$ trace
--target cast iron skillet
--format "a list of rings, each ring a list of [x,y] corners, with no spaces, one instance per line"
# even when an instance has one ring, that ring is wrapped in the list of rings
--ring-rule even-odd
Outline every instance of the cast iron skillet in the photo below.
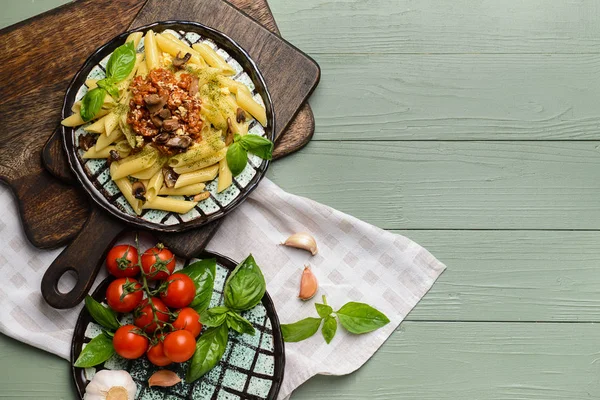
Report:
[[[171,232],[179,232],[204,226],[223,217],[244,201],[266,173],[270,161],[264,160],[256,168],[256,173],[245,187],[239,187],[240,193],[230,203],[209,215],[203,214],[186,222],[179,218],[178,222],[170,225],[145,220],[127,213],[116,205],[116,201],[106,198],[101,192],[102,188],[96,187],[80,161],[73,128],[62,126],[63,143],[70,166],[79,182],[93,202],[92,212],[86,224],[75,239],[57,258],[50,266],[43,277],[41,289],[44,297],[49,304],[56,308],[70,308],[81,302],[90,288],[98,271],[98,267],[89,263],[81,264],[76,262],[82,258],[76,255],[85,250],[88,259],[99,259],[104,257],[118,234],[128,226],[152,231]],[[165,21],[151,24],[123,33],[96,50],[86,61],[67,88],[62,110],[63,119],[72,114],[71,109],[79,89],[84,83],[91,70],[96,66],[117,47],[123,44],[127,36],[133,32],[145,32],[150,29],[158,33],[168,29],[176,31],[194,32],[205,38],[212,40],[240,64],[251,79],[265,104],[268,124],[264,131],[269,139],[274,140],[275,118],[270,96],[263,77],[251,57],[234,41],[223,33],[199,23],[186,21]],[[63,275],[72,270],[76,276],[76,284],[69,292],[63,293],[58,290],[58,282]],[[206,242],[217,228],[212,223]]]
[[[260,336],[261,342],[263,335],[272,335],[273,351],[262,349],[256,349],[255,353],[261,353],[274,357],[274,373],[269,376],[258,374],[259,378],[271,380],[272,384],[268,393],[261,393],[263,397],[269,400],[276,399],[280,389],[284,374],[285,356],[283,339],[280,327],[280,323],[271,298],[266,292],[261,302],[266,310],[267,317],[271,323],[271,330],[259,327],[256,334]],[[83,344],[91,340],[85,337],[87,325],[93,321],[88,311],[83,307],[76,323],[71,348],[71,356],[72,374],[78,396],[82,399],[87,385],[84,369],[73,366],[82,349]],[[229,258],[217,253],[205,252],[199,255],[199,259],[215,258],[218,264],[227,268],[230,272],[234,270],[237,263]],[[144,378],[139,377],[139,367],[134,375],[137,384],[146,392],[147,384],[147,378],[160,368],[154,366],[146,362],[147,366],[143,372]],[[109,277],[100,284],[91,297],[98,301],[104,303],[106,289],[114,278]],[[183,393],[180,384],[172,388],[157,389],[167,394],[177,393],[177,398],[196,399],[191,393]],[[225,355],[220,365],[226,369],[237,370],[231,351],[229,355]],[[181,377],[185,377],[185,372],[181,365],[173,364],[165,368],[173,370]],[[226,394],[233,392],[223,389],[224,383],[220,378],[216,385],[215,392]],[[251,348],[244,345],[236,344],[234,346],[241,346],[238,350],[246,356],[245,352],[251,351]],[[253,362],[248,374],[248,380],[255,375],[256,362]],[[239,342],[242,338],[238,335],[230,333],[230,342]],[[125,367],[128,371],[135,369],[133,361],[129,361]],[[242,398],[250,395],[245,391],[234,393]],[[202,378],[193,384],[198,385],[206,378]],[[104,369],[103,363],[97,368]],[[104,264],[102,259],[99,264]]]

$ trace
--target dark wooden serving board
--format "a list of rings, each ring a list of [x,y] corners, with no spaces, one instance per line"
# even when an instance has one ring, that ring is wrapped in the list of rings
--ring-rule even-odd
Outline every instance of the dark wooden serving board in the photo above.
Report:
[[[68,299],[56,290],[55,282],[68,269],[77,269],[80,279],[73,292],[86,293],[95,275],[87,266],[83,270],[70,266],[79,264],[83,256],[102,255],[106,249],[106,238],[126,228],[123,224],[98,212],[78,190],[57,182],[41,169],[38,157],[44,141],[57,125],[64,89],[85,58],[100,44],[124,30],[159,20],[186,19],[200,22],[223,31],[243,46],[256,61],[267,82],[273,98],[278,123],[275,156],[279,158],[300,148],[309,141],[314,131],[314,120],[308,104],[302,105],[319,80],[318,65],[286,42],[277,38],[269,30],[278,33],[273,17],[265,0],[237,0],[232,3],[243,9],[243,13],[221,0],[186,0],[175,2],[127,0],[114,1],[100,0],[81,0],[0,31],[4,52],[0,56],[6,66],[2,70],[3,80],[24,82],[19,93],[13,86],[1,87],[3,112],[0,120],[10,133],[7,140],[0,143],[0,177],[10,185],[17,197],[25,231],[33,243],[40,247],[52,247],[65,243],[79,233],[87,220],[88,235],[76,239],[70,251],[63,252],[55,262],[63,268],[48,271],[44,293],[53,305],[63,308],[74,305],[82,297]],[[183,256],[189,257],[202,250],[219,225],[218,221],[196,231],[173,234],[160,234],[159,238]],[[52,173],[68,180],[69,176],[58,137],[53,136],[44,150],[44,161]],[[103,237],[105,245],[98,243],[94,238]],[[46,51],[41,55],[36,46],[42,46]],[[19,124],[14,123],[14,114],[19,114]],[[266,28],[251,20],[248,15],[262,23]],[[34,57],[28,51],[31,47],[36,49]],[[291,73],[286,75],[284,66],[291,68]],[[56,50],[56,43],[62,44],[63,48]],[[36,128],[34,136],[30,127]],[[58,25],[64,29],[54,30]]]

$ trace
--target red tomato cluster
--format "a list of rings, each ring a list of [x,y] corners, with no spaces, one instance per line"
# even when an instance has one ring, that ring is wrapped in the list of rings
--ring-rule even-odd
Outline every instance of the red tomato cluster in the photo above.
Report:
[[[180,273],[173,273],[175,268],[175,258],[172,252],[161,246],[148,249],[140,257],[135,247],[127,245],[119,245],[112,248],[108,254],[106,264],[109,273],[117,278],[107,288],[106,299],[110,308],[119,313],[133,312],[134,324],[120,327],[114,334],[113,345],[117,354],[128,359],[136,359],[146,354],[149,360],[157,366],[165,366],[173,362],[184,362],[190,359],[195,352],[196,340],[202,329],[199,315],[193,308],[187,307],[194,299],[196,290],[193,280],[187,275]]]

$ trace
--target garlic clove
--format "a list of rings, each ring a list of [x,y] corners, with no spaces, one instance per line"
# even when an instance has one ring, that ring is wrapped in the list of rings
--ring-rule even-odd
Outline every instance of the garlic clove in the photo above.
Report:
[[[164,387],[168,387],[173,386],[180,382],[181,382],[181,378],[174,372],[169,370],[160,370],[156,372],[149,378],[148,383],[149,387],[155,386]]]
[[[316,241],[313,236],[308,233],[304,232],[294,234],[287,238],[285,242],[282,243],[282,245],[306,250],[311,252],[313,256],[317,254],[318,250]]]
[[[306,264],[302,274],[300,286],[300,291],[298,296],[300,299],[305,301],[311,299],[317,293],[318,289],[318,282],[316,277],[309,266]]]

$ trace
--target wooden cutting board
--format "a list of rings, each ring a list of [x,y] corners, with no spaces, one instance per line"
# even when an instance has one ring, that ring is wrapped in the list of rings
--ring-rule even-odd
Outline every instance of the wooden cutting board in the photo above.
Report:
[[[57,34],[46,31],[40,38],[37,29],[50,26],[68,26],[55,41],[64,44],[63,49],[47,55],[54,70],[46,72],[46,80],[41,82],[53,88],[52,107],[45,103],[42,111],[33,102],[37,88],[32,84],[26,87],[31,95],[26,102],[8,87],[2,105],[11,110],[38,108],[36,118],[51,120],[56,127],[64,88],[85,57],[101,43],[129,28],[160,20],[185,19],[197,21],[223,31],[243,46],[257,63],[264,76],[272,96],[278,125],[275,133],[278,138],[275,154],[280,157],[298,149],[309,141],[314,131],[314,121],[310,108],[304,103],[318,82],[320,74],[318,64],[247,16],[251,15],[277,33],[276,26],[265,0],[253,1],[239,0],[234,2],[245,10],[246,15],[222,0],[185,0],[167,3],[156,0],[149,0],[141,8],[140,1],[122,0],[117,2],[81,0],[0,32],[6,46],[3,58],[11,67],[2,71],[14,81],[27,81],[36,69],[30,58],[21,56],[20,63],[13,61],[20,56],[13,49],[24,50],[46,40],[47,49],[53,43],[45,37]],[[14,188],[21,210],[38,209],[38,213],[23,214],[23,224],[35,245],[46,247],[55,246],[71,239],[84,228],[81,235],[58,257],[46,273],[42,282],[42,291],[47,301],[56,307],[65,308],[77,304],[90,287],[99,267],[82,263],[82,254],[87,259],[101,259],[117,233],[126,228],[122,223],[99,212],[96,207],[89,207],[85,198],[78,191],[53,181],[39,167],[32,154],[39,155],[40,141],[32,141],[33,147],[25,149],[21,145],[21,137],[32,115],[22,112],[22,125],[12,125],[11,146],[0,146],[0,174]],[[188,257],[202,250],[221,222],[218,221],[193,232],[159,235],[159,239],[183,256]],[[59,141],[54,137],[45,148],[44,161],[53,173],[64,178],[69,178]],[[59,293],[55,285],[64,272],[75,269],[79,279],[74,289],[66,294]],[[57,186],[56,195],[45,200],[54,207],[51,211],[42,208],[35,200],[49,186]],[[87,18],[85,24],[79,24],[78,16],[104,16],[108,14],[119,15],[119,19],[111,18],[101,19]],[[87,32],[110,31],[109,37],[88,39]],[[75,63],[71,47],[82,60]],[[39,132],[51,132],[46,122]],[[37,177],[25,180],[26,184],[18,185],[22,177]],[[70,200],[66,193],[72,193],[74,199]],[[109,29],[115,23],[121,28]],[[57,230],[56,220],[62,224]],[[42,133],[36,137],[48,137]],[[118,13],[116,7],[123,7]]]
[[[81,229],[90,215],[89,201],[82,192],[52,178],[40,162],[40,152],[44,149],[44,161],[52,174],[69,181],[72,176],[62,153],[62,144],[57,136],[52,135],[60,120],[60,111],[65,90],[73,76],[91,52],[100,45],[130,27],[137,15],[136,27],[151,21],[147,18],[174,19],[192,19],[206,23],[205,18],[192,18],[191,9],[197,7],[199,12],[211,7],[214,2],[204,0],[179,2],[168,7],[143,0],[79,0],[4,29],[0,31],[0,60],[3,66],[0,72],[1,82],[20,82],[13,85],[3,84],[0,88],[0,122],[4,130],[0,148],[0,180],[8,184],[16,198],[25,233],[34,245],[41,248],[54,248],[71,241]],[[279,122],[289,119],[287,128],[280,123],[274,155],[275,160],[302,148],[311,138],[314,131],[314,119],[309,105],[304,103],[293,118],[288,118],[290,110],[281,117],[277,115]],[[266,0],[233,0],[232,3],[273,32],[279,33]],[[194,246],[188,241],[182,250],[189,252]],[[186,7],[186,3],[194,3],[192,7]],[[182,243],[174,238],[174,244]],[[228,8],[220,7],[221,13]],[[318,68],[315,74],[318,82]],[[159,7],[159,12],[151,10]]]

